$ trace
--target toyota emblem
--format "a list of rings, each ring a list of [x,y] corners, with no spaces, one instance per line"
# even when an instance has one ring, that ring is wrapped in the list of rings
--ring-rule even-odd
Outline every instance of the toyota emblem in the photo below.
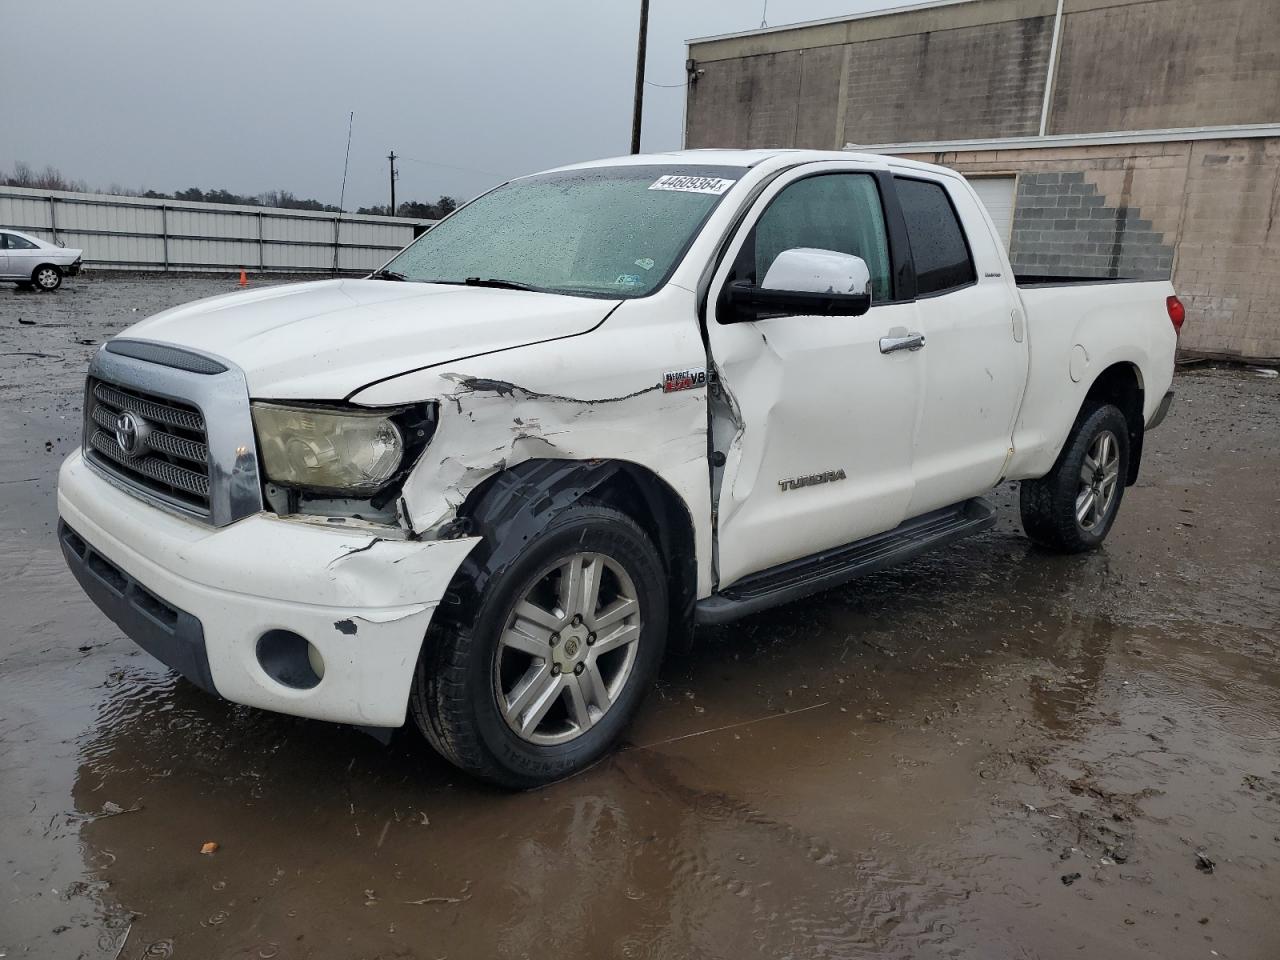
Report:
[[[128,411],[123,411],[116,419],[114,435],[117,442],[124,453],[131,457],[138,455],[142,446],[142,437],[144,426],[134,414]]]

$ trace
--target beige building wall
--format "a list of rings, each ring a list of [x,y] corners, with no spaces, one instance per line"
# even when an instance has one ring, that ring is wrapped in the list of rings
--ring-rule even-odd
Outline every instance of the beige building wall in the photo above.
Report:
[[[691,42],[692,75],[686,109],[686,146],[813,147],[1036,138],[1046,98],[1057,0],[971,0]],[[1018,173],[1010,254],[1018,271],[1096,276],[1169,277],[1189,305],[1184,351],[1242,358],[1280,357],[1280,137],[1181,141],[1174,132],[1163,143],[915,155],[973,172]],[[1058,50],[1049,91],[1045,133],[1052,136],[1280,123],[1280,0],[1064,0]],[[909,145],[894,150],[913,156]]]
[[[686,146],[714,146],[795,147],[841,149],[849,141],[872,142],[1028,135],[1038,132],[1053,29],[1054,0],[985,0],[978,2],[690,45],[690,55],[697,63],[696,79],[689,87],[686,117]]]
[[[1280,121],[1280,1],[1268,0],[1065,0],[1062,33],[1047,134],[1265,123]]]
[[[1168,275],[1160,251],[1169,250],[1173,284],[1189,310],[1180,345],[1188,353],[1243,359],[1280,358],[1280,137],[1268,138],[983,151],[908,153],[902,155],[955,168],[968,175],[1017,174],[1019,184],[1009,254],[1019,272],[1107,274],[1075,258],[1094,256],[1076,247],[1133,250],[1126,242],[1129,230],[1155,239],[1137,248],[1155,259],[1149,270],[1142,256],[1125,263],[1119,275]],[[1122,221],[1105,221],[1111,236],[1089,241],[1060,241],[1066,230],[1031,230],[1059,199],[1091,191],[1104,198],[1103,208],[1126,211]],[[1060,180],[1073,173],[1083,174],[1083,192]],[[1026,192],[1040,180],[1037,194]],[[1060,181],[1045,188],[1043,180]],[[1039,257],[1055,258],[1041,265]]]
[[[1055,0],[971,0],[923,9],[691,42],[688,54],[696,65],[687,98],[686,145],[839,148],[845,145],[1038,135],[1057,8]],[[1046,133],[1061,134],[1280,122],[1280,0],[1065,0]]]

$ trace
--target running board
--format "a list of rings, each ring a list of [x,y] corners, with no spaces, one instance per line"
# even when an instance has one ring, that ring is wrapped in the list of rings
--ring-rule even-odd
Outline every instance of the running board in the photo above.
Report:
[[[840,585],[854,579],[909,560],[925,552],[990,528],[995,522],[995,512],[984,500],[976,498],[910,520],[887,532],[770,568],[742,579],[723,591],[698,601],[695,610],[695,624],[718,625]]]

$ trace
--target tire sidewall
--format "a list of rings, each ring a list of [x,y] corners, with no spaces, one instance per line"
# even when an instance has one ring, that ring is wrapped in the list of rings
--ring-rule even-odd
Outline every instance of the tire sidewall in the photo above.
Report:
[[[604,754],[629,722],[656,673],[665,642],[667,613],[666,581],[661,561],[647,537],[623,516],[607,508],[579,504],[557,517],[506,567],[487,580],[472,627],[466,667],[467,700],[481,744],[497,763],[517,779],[536,785],[562,778],[590,764]],[[536,576],[557,559],[579,552],[604,553],[625,568],[637,589],[642,627],[635,661],[623,691],[608,712],[588,732],[565,744],[537,745],[521,739],[500,714],[493,686],[493,669],[500,636],[513,605],[522,598]]]

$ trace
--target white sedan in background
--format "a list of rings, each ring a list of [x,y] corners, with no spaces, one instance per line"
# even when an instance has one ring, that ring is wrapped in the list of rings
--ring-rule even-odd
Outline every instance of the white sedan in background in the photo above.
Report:
[[[82,250],[63,248],[16,230],[0,228],[0,281],[16,282],[22,285],[32,285],[42,291],[54,291],[61,285],[64,275],[75,276],[81,271]]]

